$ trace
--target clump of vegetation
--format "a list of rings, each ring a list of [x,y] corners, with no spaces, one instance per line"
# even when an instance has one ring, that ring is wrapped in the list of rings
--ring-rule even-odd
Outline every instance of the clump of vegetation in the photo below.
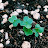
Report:
[[[27,16],[26,15],[23,19],[23,21],[22,21],[15,16],[12,16],[7,20],[11,23],[13,23],[13,26],[16,27],[17,27],[17,26],[19,22],[22,27],[23,25],[23,30],[26,36],[33,35],[31,34],[35,33],[35,36],[38,37],[39,35],[39,33],[43,33],[44,32],[44,28],[42,26],[41,28],[39,24],[36,24],[34,29],[31,29],[33,21],[32,19]]]

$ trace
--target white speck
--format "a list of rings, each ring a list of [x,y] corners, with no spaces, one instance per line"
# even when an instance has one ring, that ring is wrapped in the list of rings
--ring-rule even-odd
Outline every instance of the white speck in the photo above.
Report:
[[[0,3],[0,10],[3,10],[4,8],[4,4],[2,3]]]
[[[8,1],[7,0],[4,4],[4,6],[7,6],[8,5]]]
[[[24,34],[24,32],[22,30],[18,31],[22,34]]]
[[[22,44],[22,48],[31,48],[31,46],[30,42],[26,41],[25,40]]]
[[[1,43],[3,40],[4,39],[1,39]]]
[[[11,13],[10,16],[16,15],[14,16],[20,15],[15,11]]]
[[[39,6],[38,4],[37,8],[41,8],[40,4]]]
[[[38,34],[41,36],[44,34],[40,33]]]
[[[12,23],[10,26],[9,24],[9,28],[12,29],[13,25]]]
[[[46,5],[42,8],[46,8],[44,10],[46,13],[48,11],[47,7],[48,9],[48,5]]]
[[[28,10],[24,9],[23,12],[26,14],[28,14]]]
[[[37,9],[34,11],[38,12],[41,10]]]
[[[4,31],[4,29],[1,29],[0,32],[3,33]]]
[[[22,10],[20,9],[15,10],[19,13],[22,13]]]
[[[31,11],[31,15],[32,15],[37,12],[34,11]]]
[[[8,38],[8,34],[9,33],[5,32],[5,37],[6,41]]]
[[[30,3],[26,3],[27,7],[29,4]]]
[[[7,22],[7,18],[4,18],[2,22],[0,23],[3,24]]]
[[[40,14],[38,13],[34,13],[33,16],[34,19],[39,19],[40,18]]]
[[[23,3],[21,6],[25,6]]]
[[[40,21],[41,24],[43,21]]]
[[[2,1],[3,0],[0,0],[0,4]]]
[[[1,17],[3,18],[7,18],[8,16],[9,15],[5,14]]]
[[[6,42],[6,45],[10,43],[10,41],[8,39]]]
[[[2,43],[0,43],[0,48],[3,48],[4,47]]]
[[[48,15],[46,15],[46,18],[48,18]]]
[[[14,1],[16,0],[12,0]]]

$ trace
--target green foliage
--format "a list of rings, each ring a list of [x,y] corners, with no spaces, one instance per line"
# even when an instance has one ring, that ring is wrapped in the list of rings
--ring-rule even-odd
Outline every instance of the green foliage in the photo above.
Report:
[[[23,19],[23,21],[22,21],[15,16],[11,16],[8,20],[9,22],[13,24],[13,25],[15,28],[18,24],[19,22],[22,27],[23,25],[23,30],[26,36],[33,35],[31,34],[35,33],[35,36],[38,37],[39,35],[39,33],[43,33],[44,32],[44,28],[42,26],[41,28],[39,24],[36,24],[34,29],[31,30],[32,25],[33,21],[32,19],[27,16],[26,15]]]
[[[19,23],[21,24],[19,25],[24,26],[29,29],[30,28],[32,27],[33,20],[27,16],[26,16],[22,19],[24,20]]]
[[[33,33],[31,29],[27,29],[26,27],[23,27],[23,30],[26,36],[32,35]]]
[[[16,16],[12,16],[7,20],[11,23],[13,23],[14,28],[15,27],[19,24],[17,23],[20,23],[20,18],[19,20]]]
[[[36,24],[35,27],[36,28],[32,30],[33,32],[34,34],[35,32],[35,36],[38,37],[40,35],[37,33],[43,33],[44,32],[44,28],[42,26],[41,28],[39,24]]]

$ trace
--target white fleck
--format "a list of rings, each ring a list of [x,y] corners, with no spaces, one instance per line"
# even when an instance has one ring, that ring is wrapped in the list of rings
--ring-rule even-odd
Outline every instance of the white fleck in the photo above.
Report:
[[[40,21],[41,24],[43,21]]]
[[[28,14],[28,10],[24,9],[23,12],[26,14]]]
[[[4,29],[1,29],[0,32],[3,33],[4,31]]]
[[[9,33],[5,32],[5,39],[8,39],[8,34]]]
[[[13,25],[12,23],[10,26],[9,24],[9,28],[12,29]]]
[[[46,15],[46,18],[48,18],[48,15]]]
[[[26,3],[26,5],[29,5],[29,3]]]
[[[22,48],[31,48],[31,46],[30,42],[26,41],[25,40],[22,44]]]
[[[4,8],[4,4],[2,3],[0,3],[0,10],[3,10]]]
[[[20,9],[15,10],[19,13],[22,13],[22,10]]]
[[[39,19],[40,18],[40,14],[38,13],[34,13],[33,16],[34,19]]]
[[[37,8],[41,8],[40,4],[39,6],[38,4]]]
[[[9,15],[5,14],[1,17],[3,18],[7,18],[8,16]]]
[[[40,33],[38,34],[41,36],[44,34]]]
[[[0,4],[2,1],[3,0],[0,0]]]
[[[24,32],[22,30],[18,31],[22,34],[24,34]]]
[[[7,18],[4,18],[2,22],[0,23],[3,24],[7,22]]]
[[[4,6],[7,6],[9,4],[7,0],[4,4]]]
[[[11,13],[10,16],[16,15],[15,16],[19,15],[18,12],[15,11]]]
[[[48,9],[48,5],[46,5],[42,8],[46,8],[44,10],[46,13],[48,11],[47,7]]]
[[[34,11],[38,12],[41,10],[37,9]]]
[[[3,48],[4,47],[2,43],[0,43],[0,48]]]
[[[10,41],[8,39],[6,42],[6,45],[10,43]]]
[[[31,15],[32,15],[37,12],[35,11],[31,11]]]
[[[4,39],[1,39],[1,43],[3,40]]]

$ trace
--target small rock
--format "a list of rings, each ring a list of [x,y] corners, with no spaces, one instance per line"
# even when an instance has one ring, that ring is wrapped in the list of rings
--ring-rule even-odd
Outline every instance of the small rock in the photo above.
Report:
[[[38,9],[42,7],[40,6],[39,4],[37,7]]]
[[[40,33],[38,34],[41,36],[44,34]]]
[[[8,39],[6,42],[6,45],[10,43],[10,41]]]
[[[43,21],[40,21],[41,24]]]
[[[9,4],[7,0],[4,4],[4,6],[7,6]]]
[[[34,11],[38,12],[41,10],[37,9]]]
[[[26,14],[28,14],[28,10],[24,9],[23,12]]]
[[[40,18],[40,14],[38,13],[34,13],[33,16],[34,19],[39,19]]]
[[[0,3],[0,10],[3,10],[4,8],[4,4],[2,3]]]
[[[15,16],[19,15],[18,12],[15,11],[11,13],[10,16],[16,15]]]
[[[0,23],[3,24],[7,22],[7,18],[4,18],[2,22]]]
[[[30,42],[26,41],[25,40],[22,44],[22,48],[31,48],[31,46]]]
[[[12,23],[10,26],[9,24],[9,28],[12,29],[13,25]]]
[[[0,48],[3,48],[4,47],[2,43],[0,43]]]
[[[8,38],[8,34],[9,33],[5,32],[5,37],[6,41]]]
[[[4,29],[1,29],[0,32],[3,33],[4,31]]]
[[[48,15],[46,15],[46,18],[48,18]]]
[[[9,15],[5,14],[1,17],[3,18],[7,18],[8,16]]]
[[[20,9],[15,10],[19,13],[22,13],[22,10]]]
[[[0,0],[0,4],[2,1],[3,0]]]

